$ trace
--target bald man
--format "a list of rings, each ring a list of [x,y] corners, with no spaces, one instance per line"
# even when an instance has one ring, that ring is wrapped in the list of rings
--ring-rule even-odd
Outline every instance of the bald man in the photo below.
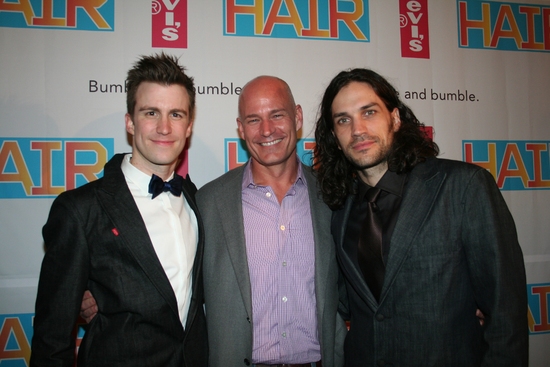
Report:
[[[210,366],[267,366],[288,364],[299,366],[343,366],[343,342],[346,332],[344,322],[337,313],[338,303],[338,271],[330,229],[331,212],[319,197],[315,179],[309,168],[301,163],[296,153],[297,133],[302,127],[302,108],[295,104],[290,88],[283,80],[269,76],[260,76],[247,83],[240,94],[237,123],[240,136],[246,143],[250,158],[246,164],[227,173],[204,186],[197,194],[197,200],[205,226],[204,279]]]

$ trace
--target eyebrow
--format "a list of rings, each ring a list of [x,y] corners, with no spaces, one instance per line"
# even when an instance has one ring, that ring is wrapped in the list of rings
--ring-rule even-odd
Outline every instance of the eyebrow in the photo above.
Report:
[[[182,113],[182,114],[187,116],[188,115],[188,111],[184,109],[174,109],[170,110],[170,113],[178,112]]]
[[[375,106],[379,106],[380,105],[376,102],[372,102],[359,108],[360,111],[363,111],[371,108]],[[332,115],[332,118],[336,118],[348,115],[348,113],[346,112],[340,112]]]
[[[160,109],[156,107],[155,107],[144,106],[140,108],[139,107],[138,112],[145,111],[149,111],[149,110],[153,111],[160,112]],[[189,115],[188,114],[187,110],[183,109],[172,109],[168,112],[170,113],[179,112],[185,115]]]
[[[283,112],[287,113],[286,109],[284,108],[277,108],[279,109],[274,109],[269,111],[269,115],[275,114],[276,113]],[[252,113],[252,114],[247,115],[243,118],[246,119],[247,119],[255,117],[260,117],[260,114],[256,113]]]

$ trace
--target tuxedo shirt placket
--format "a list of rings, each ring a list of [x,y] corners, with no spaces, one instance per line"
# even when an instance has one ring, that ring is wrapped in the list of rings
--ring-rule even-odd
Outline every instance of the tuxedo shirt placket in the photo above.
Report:
[[[158,258],[173,289],[177,302],[179,314],[182,325],[186,324],[187,316],[192,294],[192,274],[194,258],[196,253],[198,240],[198,225],[196,216],[183,196],[176,197],[169,192],[163,192],[152,200],[147,188],[151,177],[130,164],[128,155],[123,162],[121,167],[126,179],[127,184],[139,210]]]

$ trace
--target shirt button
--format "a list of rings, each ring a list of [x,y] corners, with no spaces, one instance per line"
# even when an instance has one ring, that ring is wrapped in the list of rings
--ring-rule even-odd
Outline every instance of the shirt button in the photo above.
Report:
[[[287,262],[285,261],[283,261],[282,265],[285,266],[287,266]]]
[[[281,225],[280,228],[280,230],[284,231],[286,227],[283,225]]]
[[[288,300],[286,296],[284,296],[283,298],[282,296],[282,300],[283,302],[287,302],[287,300]]]
[[[282,334],[283,338],[286,338],[286,332],[283,332]]]
[[[270,192],[267,192],[266,195],[266,197],[270,198],[272,195]]]

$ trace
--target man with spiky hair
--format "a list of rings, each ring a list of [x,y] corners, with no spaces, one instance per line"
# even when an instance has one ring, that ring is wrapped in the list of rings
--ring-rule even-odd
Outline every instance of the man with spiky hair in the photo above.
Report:
[[[126,130],[133,138],[131,154],[116,154],[105,166],[103,177],[79,188],[62,193],[53,203],[43,234],[46,249],[39,280],[30,366],[73,366],[75,357],[75,336],[73,332],[85,290],[89,289],[95,298],[99,310],[89,325],[78,350],[78,366],[123,366],[194,367],[207,365],[207,346],[201,273],[204,231],[194,199],[196,188],[190,180],[174,173],[180,156],[192,131],[195,106],[194,84],[176,58],[163,54],[141,57],[128,73],[127,113],[125,117]]]
[[[528,354],[526,282],[523,258],[513,219],[493,178],[484,168],[467,163],[437,158],[438,146],[426,137],[422,125],[411,110],[400,101],[397,91],[380,75],[368,69],[354,69],[341,72],[331,81],[324,94],[316,127],[315,169],[324,200],[334,211],[331,228],[347,292],[342,302],[348,307],[342,310],[350,320],[350,330],[345,340],[345,366],[527,366]],[[485,316],[481,324],[476,316],[477,309]]]

